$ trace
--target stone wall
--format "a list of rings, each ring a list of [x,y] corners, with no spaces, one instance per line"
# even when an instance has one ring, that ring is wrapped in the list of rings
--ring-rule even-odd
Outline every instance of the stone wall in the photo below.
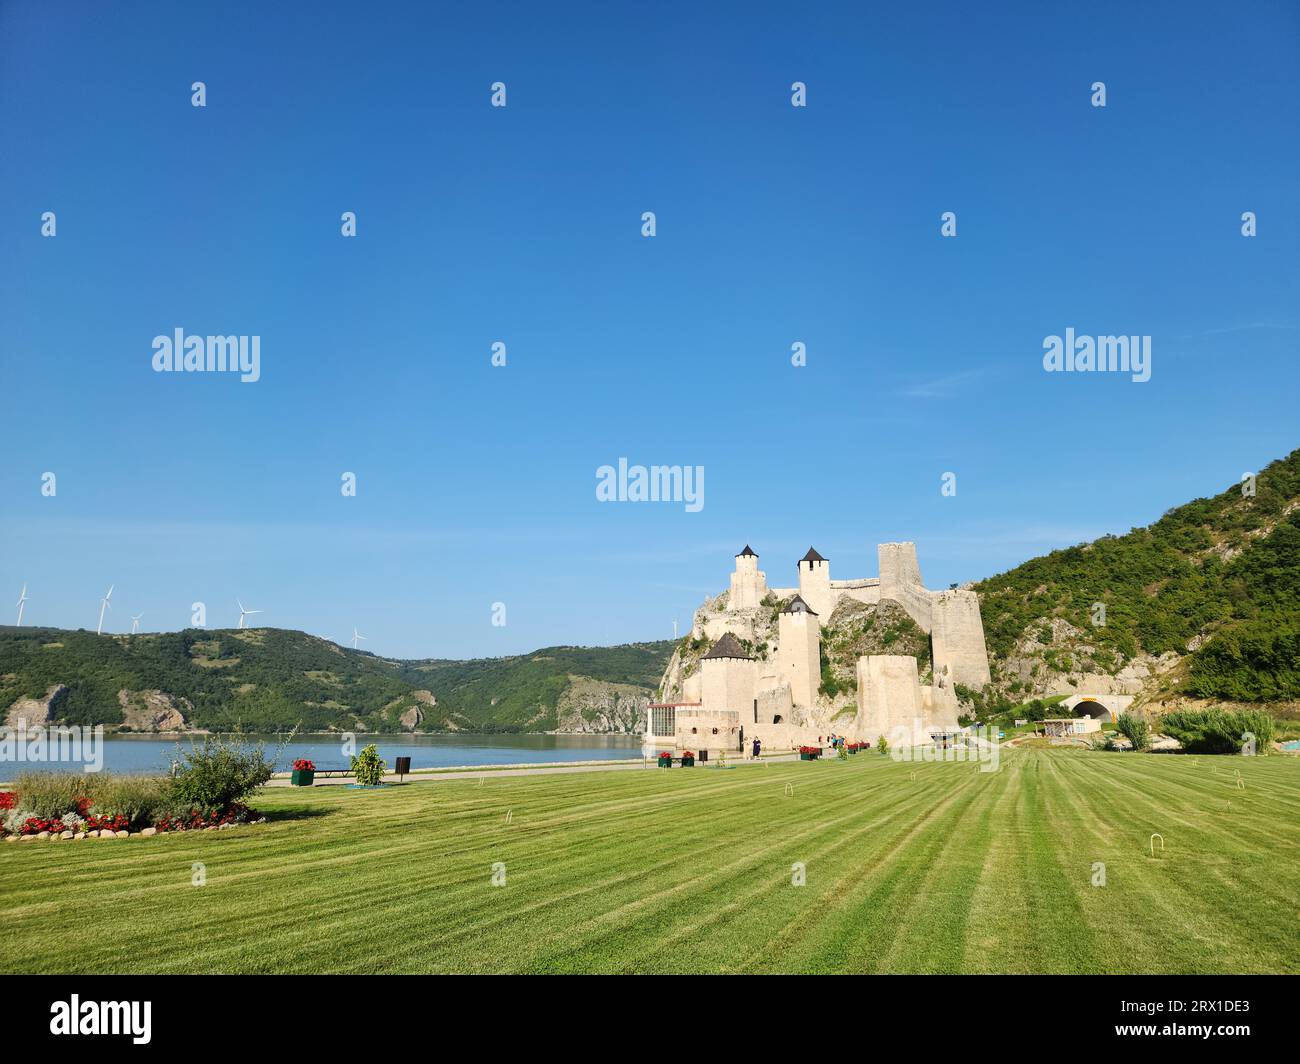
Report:
[[[880,597],[894,600],[902,606],[922,630],[928,633],[932,630],[931,593],[924,588],[918,564],[915,542],[878,544],[878,561],[880,572]]]
[[[895,728],[905,728],[909,734],[925,719],[917,663],[914,657],[899,655],[873,655],[860,658],[858,662],[858,709],[855,721],[855,733],[860,738],[873,744],[882,733],[893,743]]]
[[[935,671],[946,665],[953,682],[977,690],[989,683],[991,679],[987,650],[977,594],[971,591],[950,590],[932,594],[932,648]]]

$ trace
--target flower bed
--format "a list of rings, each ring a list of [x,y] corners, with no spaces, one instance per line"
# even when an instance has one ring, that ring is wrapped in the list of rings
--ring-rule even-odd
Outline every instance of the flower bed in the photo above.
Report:
[[[660,752],[657,757],[658,767],[665,768],[672,768],[672,756],[671,752]]]
[[[806,746],[799,746],[800,760],[816,760],[822,756],[822,747]]]
[[[290,781],[292,786],[313,786],[314,780],[315,764],[310,759],[298,758],[293,763]]]
[[[88,775],[46,772],[23,773],[13,791],[0,792],[0,833],[7,842],[53,839],[118,838],[148,836],[179,831],[216,830],[264,820],[244,803],[271,776],[272,762],[263,755],[261,747],[249,748],[240,740],[205,739],[201,747],[193,749],[171,777],[120,775],[105,772]]]
[[[682,767],[693,767],[695,760],[695,754],[691,751],[682,751],[681,758]]]

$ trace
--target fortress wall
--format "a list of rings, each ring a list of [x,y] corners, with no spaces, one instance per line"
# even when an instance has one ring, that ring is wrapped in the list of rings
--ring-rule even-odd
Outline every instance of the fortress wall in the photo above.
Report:
[[[975,689],[984,687],[991,679],[986,645],[977,594],[971,591],[950,590],[932,594],[932,641],[934,664],[936,673],[946,665],[950,681]]]
[[[776,717],[780,717],[783,724],[791,724],[793,715],[793,701],[789,684],[779,684],[756,692],[757,708],[757,723],[754,719],[755,713],[741,714],[741,723],[746,726],[746,735],[754,723],[773,725]]]
[[[832,581],[832,595],[838,598],[845,597],[869,604],[878,604],[880,600],[880,591],[879,582],[875,581],[868,585],[861,585],[838,589]]]
[[[873,743],[882,733],[893,743],[893,729],[905,728],[910,735],[924,715],[917,663],[914,657],[899,655],[873,655],[860,657],[857,664],[858,710],[854,723],[857,737]]]
[[[698,624],[699,633],[714,641],[718,639],[729,630],[732,622],[726,613],[710,613],[703,619],[702,624]]]
[[[878,544],[878,557],[880,572],[880,598],[893,600],[899,603],[912,618],[927,634],[932,628],[931,596],[922,583],[914,542]]]
[[[940,727],[955,730],[960,727],[958,719],[959,707],[955,694],[951,687],[935,685],[920,687],[921,701],[926,725],[930,727]]]
[[[693,709],[677,709],[675,743],[677,750],[690,750],[698,754],[702,750],[708,750],[711,758],[724,751],[730,754],[739,750],[739,721],[736,712]]]

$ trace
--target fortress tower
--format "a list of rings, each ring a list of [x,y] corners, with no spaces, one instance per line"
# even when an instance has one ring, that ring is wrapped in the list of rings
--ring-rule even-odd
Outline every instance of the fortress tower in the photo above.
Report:
[[[814,612],[814,616],[829,617],[835,605],[830,586],[829,561],[811,547],[798,563],[799,595]]]
[[[767,593],[766,577],[764,572],[758,570],[758,556],[747,544],[742,551],[735,556],[735,570],[731,576],[729,606],[733,609],[757,608]]]
[[[980,689],[991,681],[990,667],[977,594],[973,591],[950,590],[934,593],[932,603],[932,649],[936,669],[946,666],[953,682],[975,690]]]
[[[878,544],[878,562],[880,574],[880,597],[898,602],[918,626],[928,634],[931,630],[931,594],[923,585],[914,541]]]
[[[796,595],[789,605],[779,615],[777,660],[778,672],[790,685],[792,702],[795,707],[809,709],[815,707],[820,681],[820,623],[817,615],[800,596]]]
[[[735,636],[728,632],[724,634],[700,661],[702,707],[705,712],[732,711],[739,713],[739,721],[752,718],[757,674],[757,661],[745,653]]]

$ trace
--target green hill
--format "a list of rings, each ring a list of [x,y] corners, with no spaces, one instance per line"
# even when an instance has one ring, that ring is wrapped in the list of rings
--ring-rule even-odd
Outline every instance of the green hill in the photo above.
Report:
[[[216,730],[242,724],[246,729],[276,731],[299,725],[305,730],[405,730],[544,731],[566,724],[569,730],[632,730],[634,715],[652,694],[673,645],[669,641],[602,648],[556,647],[521,656],[467,661],[398,661],[347,648],[302,632],[270,628],[213,630],[190,629],[174,633],[100,636],[84,630],[0,627],[0,708],[28,698],[50,706],[50,719],[79,724],[105,724],[139,731],[168,726],[178,711],[187,726]],[[601,714],[618,712],[613,729]]]
[[[1012,697],[1046,692],[1056,681],[1137,671],[1151,674],[1143,692],[1152,697],[1226,700],[1237,702],[1282,702],[1300,699],[1300,453],[1300,449],[1260,471],[1253,498],[1236,483],[1215,495],[1174,508],[1150,526],[1048,554],[977,584],[993,669],[995,692]],[[1098,602],[1104,606],[1104,624],[1094,624]]]

